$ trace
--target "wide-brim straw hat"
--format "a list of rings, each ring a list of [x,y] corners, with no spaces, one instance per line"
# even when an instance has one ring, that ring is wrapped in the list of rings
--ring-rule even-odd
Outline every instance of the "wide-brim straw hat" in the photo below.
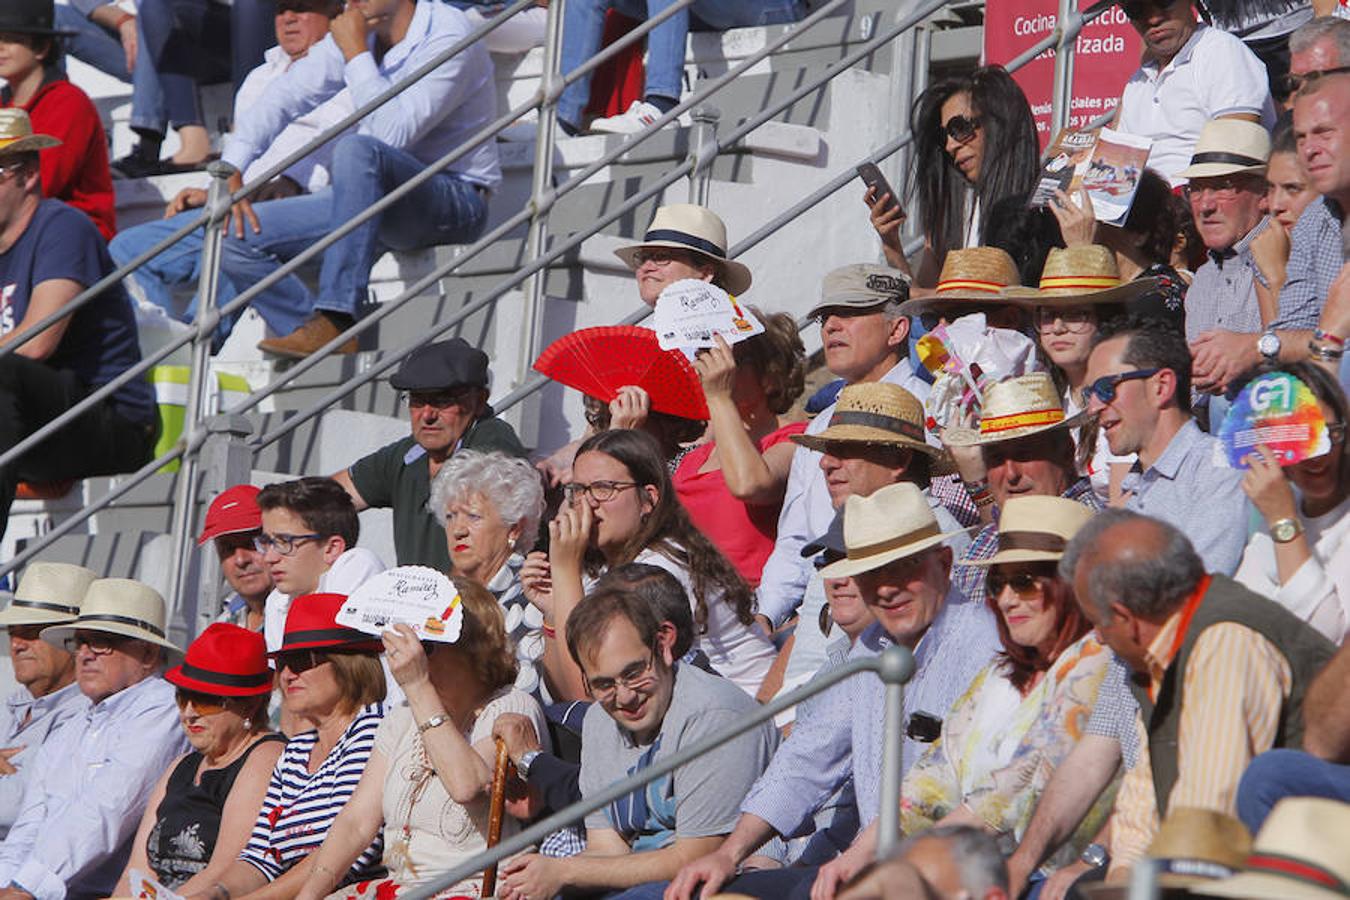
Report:
[[[944,432],[943,441],[952,446],[976,446],[1021,438],[1053,430],[1076,427],[1089,420],[1091,415],[1085,410],[1071,417],[1066,416],[1061,397],[1049,373],[1037,372],[1005,379],[990,386],[982,399],[981,416],[978,429],[950,428]]]
[[[1003,295],[1008,302],[1027,307],[1056,306],[1077,306],[1103,304],[1124,304],[1158,288],[1158,278],[1149,277],[1122,282],[1115,255],[1110,249],[1099,245],[1085,245],[1068,248],[1052,248],[1047,256],[1039,284],[1036,288],[1016,286],[1005,289]]]
[[[1350,804],[1334,800],[1308,797],[1292,797],[1280,801],[1268,815],[1245,862],[1244,871],[1228,879],[1189,888],[1194,895],[1245,898],[1280,898],[1284,900],[1343,900],[1350,895],[1350,851],[1346,842],[1350,831]]]
[[[1265,174],[1271,150],[1270,135],[1260,123],[1230,118],[1215,118],[1204,125],[1194,147],[1189,166],[1178,173],[1180,177],[1189,179],[1221,176],[1240,173]]]
[[[1003,294],[1005,289],[1021,284],[1021,277],[1015,262],[1005,250],[993,247],[974,247],[948,251],[935,290],[931,295],[913,298],[900,305],[899,312],[904,315],[913,316],[932,311],[946,311],[951,319],[985,307],[1010,305]],[[970,308],[962,311],[963,306]]]
[[[0,628],[15,625],[53,625],[73,621],[79,614],[81,604],[90,584],[98,577],[96,573],[84,567],[72,564],[51,562],[33,562],[26,567],[10,603],[0,614]]]
[[[841,391],[826,429],[815,435],[802,434],[790,436],[792,441],[811,450],[825,452],[832,445],[845,443],[900,447],[915,450],[936,458],[941,451],[925,441],[924,410],[922,403],[901,386],[883,382],[870,382],[845,386]]]
[[[82,601],[79,616],[67,623],[43,629],[41,636],[44,641],[59,646],[77,630],[102,632],[140,640],[161,647],[175,660],[182,658],[183,651],[167,639],[165,601],[158,591],[138,581],[120,578],[102,578],[91,582]]]
[[[27,112],[17,108],[0,109],[0,155],[4,155],[35,151],[60,146],[62,142],[53,136],[33,132],[31,121]]]
[[[867,497],[849,496],[844,507],[844,540],[846,557],[820,570],[821,577],[842,578],[864,573],[938,545],[947,539],[963,532],[944,533],[922,491],[913,483],[903,482],[882,487]]]
[[[1095,511],[1082,503],[1059,496],[1020,496],[1009,499],[1000,511],[997,536],[997,551],[992,557],[981,560],[962,560],[968,565],[985,567],[1010,563],[1056,561],[1061,558],[1069,542],[1092,517]]]
[[[184,689],[217,696],[258,696],[270,693],[273,685],[273,672],[268,663],[265,640],[262,634],[231,624],[218,622],[210,625],[189,645],[182,663],[167,671],[164,676],[167,681]]]
[[[728,245],[725,224],[720,217],[707,208],[692,204],[674,204],[658,208],[642,242],[617,249],[614,253],[630,268],[636,270],[635,254],[644,249],[658,247],[681,249],[694,252],[716,263],[722,269],[721,285],[730,294],[739,296],[750,288],[753,275],[745,265],[727,258]]]
[[[298,596],[293,600],[287,614],[281,647],[267,655],[274,658],[280,654],[294,650],[309,649],[380,653],[383,649],[383,640],[370,634],[338,624],[335,619],[349,597],[345,594],[331,593],[315,593]]]
[[[1242,869],[1252,844],[1251,835],[1243,824],[1233,817],[1213,810],[1184,807],[1170,811],[1146,853],[1158,867],[1157,883],[1166,895],[1190,896],[1189,888],[1230,877]],[[1094,900],[1125,900],[1130,892],[1127,884],[1095,884],[1084,887],[1083,892]]]

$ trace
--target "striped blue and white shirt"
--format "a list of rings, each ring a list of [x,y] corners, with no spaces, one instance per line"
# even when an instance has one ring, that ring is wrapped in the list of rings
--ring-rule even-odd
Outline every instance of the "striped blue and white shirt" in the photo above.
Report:
[[[317,770],[311,774],[308,770],[309,757],[317,741],[317,731],[304,732],[289,741],[275,766],[256,824],[240,858],[258,869],[269,881],[275,880],[321,845],[332,823],[357,786],[369,758],[385,709],[377,703],[362,708]],[[362,853],[343,880],[344,884],[374,877],[382,872],[383,839],[379,835]]]

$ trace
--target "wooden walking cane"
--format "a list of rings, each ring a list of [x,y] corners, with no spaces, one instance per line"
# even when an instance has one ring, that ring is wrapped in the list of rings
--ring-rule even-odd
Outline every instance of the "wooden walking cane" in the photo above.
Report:
[[[500,842],[507,786],[507,782],[513,768],[504,741],[497,737],[496,742],[496,756],[490,798],[489,819],[486,846],[489,850]],[[492,897],[495,893],[498,865],[494,863],[484,871],[482,883],[482,897]]]

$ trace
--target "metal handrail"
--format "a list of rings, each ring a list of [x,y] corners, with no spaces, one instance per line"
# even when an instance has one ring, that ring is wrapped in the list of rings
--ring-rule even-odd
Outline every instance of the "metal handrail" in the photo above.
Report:
[[[400,895],[405,900],[427,900],[462,880],[474,877],[488,867],[530,849],[551,833],[573,823],[702,756],[836,684],[866,672],[874,672],[885,684],[881,793],[883,799],[879,809],[877,859],[886,859],[898,844],[903,735],[903,685],[912,678],[916,665],[911,651],[894,644],[875,657],[851,660],[835,669],[823,672],[806,684],[760,707],[733,725],[695,743],[538,822],[492,848],[460,864],[449,871]]]

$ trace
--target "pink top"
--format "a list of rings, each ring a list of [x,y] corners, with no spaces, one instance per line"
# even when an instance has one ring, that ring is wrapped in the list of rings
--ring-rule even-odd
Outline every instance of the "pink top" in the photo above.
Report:
[[[709,442],[687,453],[680,462],[673,479],[677,495],[697,528],[705,534],[732,563],[744,579],[754,588],[759,584],[763,567],[775,544],[780,505],[751,505],[737,499],[729,492],[721,470],[699,473],[715,447],[715,442]],[[761,455],[771,447],[805,431],[806,422],[793,422],[767,435],[758,443]]]

